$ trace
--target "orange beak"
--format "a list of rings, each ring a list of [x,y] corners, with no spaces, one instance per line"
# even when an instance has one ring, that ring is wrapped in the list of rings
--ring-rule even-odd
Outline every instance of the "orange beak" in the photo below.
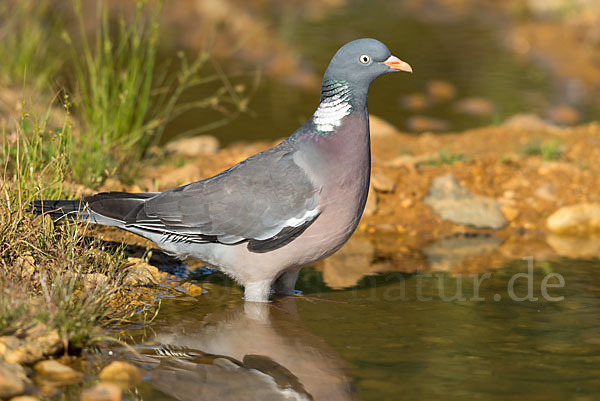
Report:
[[[412,73],[413,71],[410,65],[407,63],[403,61],[392,55],[390,57],[385,60],[385,61],[381,63],[384,64],[394,70],[407,72]]]

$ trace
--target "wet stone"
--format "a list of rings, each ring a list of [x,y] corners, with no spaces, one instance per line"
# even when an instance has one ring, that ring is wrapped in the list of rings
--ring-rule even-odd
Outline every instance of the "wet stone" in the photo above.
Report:
[[[110,383],[100,383],[82,392],[81,397],[81,401],[120,401],[122,398],[122,390],[116,384]]]
[[[498,229],[503,227],[508,223],[501,211],[499,202],[491,198],[483,196],[477,196],[473,194],[466,188],[461,185],[451,174],[435,177],[430,186],[429,193],[425,199],[425,203],[430,206],[436,215],[442,219],[456,223],[481,228],[487,228]]]
[[[127,269],[127,273],[123,282],[127,286],[156,286],[163,280],[162,274],[156,267],[140,259],[134,258],[128,258],[128,263],[132,263],[134,265]]]
[[[42,379],[54,382],[67,383],[73,383],[83,379],[83,374],[73,369],[54,360],[45,360],[39,362],[34,365],[34,368],[38,375],[42,376]]]
[[[120,388],[125,389],[140,382],[142,376],[141,373],[137,367],[129,363],[120,361],[116,361],[103,368],[99,375],[100,379],[104,381],[116,382],[116,383]]]
[[[0,399],[7,399],[24,393],[30,384],[30,382],[21,366],[17,364],[12,364],[0,361]]]

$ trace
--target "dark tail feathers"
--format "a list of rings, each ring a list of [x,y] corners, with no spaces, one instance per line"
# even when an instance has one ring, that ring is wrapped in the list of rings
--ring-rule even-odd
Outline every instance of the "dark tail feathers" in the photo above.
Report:
[[[26,210],[30,213],[48,215],[54,219],[59,219],[65,216],[75,219],[80,219],[87,220],[87,216],[96,214],[111,219],[119,220],[124,222],[128,214],[146,200],[156,195],[156,193],[137,193],[115,192],[105,192],[85,197],[81,200],[47,200],[33,201]]]

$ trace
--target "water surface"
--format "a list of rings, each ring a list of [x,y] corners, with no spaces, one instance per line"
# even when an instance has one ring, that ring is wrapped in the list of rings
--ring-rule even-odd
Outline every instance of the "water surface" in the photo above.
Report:
[[[143,351],[155,358],[144,362],[146,381],[138,389],[146,401],[169,399],[245,399],[400,400],[446,399],[489,400],[529,399],[534,400],[593,400],[600,392],[600,281],[597,274],[600,261],[562,259],[557,261],[529,263],[523,260],[510,262],[500,269],[472,276],[437,272],[407,274],[400,271],[365,277],[353,288],[333,290],[326,286],[319,271],[309,267],[303,270],[297,287],[305,292],[302,296],[281,299],[268,305],[244,304],[241,289],[219,273],[190,275],[208,291],[196,299],[189,297],[165,299],[158,317],[150,327],[128,333],[139,343],[151,346]],[[157,346],[170,349],[175,356],[155,357]],[[551,274],[555,277],[546,279],[547,293],[542,292],[543,279]],[[516,274],[513,291],[509,292],[511,279]],[[558,274],[565,280],[561,287]]]

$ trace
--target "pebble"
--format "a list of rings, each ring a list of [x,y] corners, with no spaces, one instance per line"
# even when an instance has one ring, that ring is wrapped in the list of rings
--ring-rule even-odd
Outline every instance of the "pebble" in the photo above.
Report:
[[[515,221],[520,214],[520,211],[517,209],[513,207],[505,205],[501,207],[501,210],[504,215],[509,222]]]
[[[123,389],[128,388],[140,382],[142,377],[140,370],[135,366],[129,363],[120,361],[115,361],[103,368],[99,375],[100,379],[104,381],[116,382]]]
[[[140,259],[130,257],[127,261],[134,264],[134,265],[128,268],[126,275],[122,283],[127,286],[157,286],[162,280],[162,273],[154,266]]]
[[[457,180],[450,174],[446,174],[435,178],[430,185],[429,192],[425,199],[425,203],[430,206],[436,215],[442,219],[450,221],[455,223],[467,225],[479,228],[487,228],[498,229],[503,227],[508,223],[500,209],[500,204],[493,199],[483,196],[475,196],[466,188],[459,184]]]
[[[471,98],[466,98],[459,101],[454,105],[454,109],[458,112],[468,115],[472,116],[481,117],[488,117],[492,115],[496,110],[495,105],[490,101],[484,98],[476,97],[469,97]]]
[[[582,235],[600,232],[600,203],[580,203],[574,205],[562,207],[552,214],[547,220],[546,225],[550,232],[561,234]]]
[[[386,193],[393,192],[397,184],[391,179],[385,175],[381,174],[373,174],[371,178],[371,182],[373,187],[375,191],[380,192]]]
[[[53,382],[70,383],[76,382],[83,379],[83,374],[73,369],[54,360],[45,360],[39,362],[34,365],[34,370],[45,379]]]
[[[83,391],[81,395],[81,401],[121,401],[122,397],[122,391],[120,387],[115,384],[111,383],[100,383],[92,387]]]
[[[412,111],[421,111],[429,107],[429,102],[426,96],[420,93],[415,93],[400,97],[400,103],[403,107]]]
[[[436,102],[443,102],[448,101],[452,99],[456,96],[456,87],[451,83],[447,81],[441,80],[433,80],[428,82],[426,88],[428,95]]]
[[[177,153],[187,157],[194,157],[205,154],[215,154],[218,152],[220,145],[218,139],[213,136],[207,135],[193,137],[180,139],[169,143],[165,146],[167,151]]]
[[[450,129],[450,124],[446,121],[439,119],[429,117],[421,116],[413,116],[408,119],[406,123],[407,127],[410,131],[418,132],[435,131],[444,131]]]
[[[193,283],[187,282],[177,287],[177,288],[188,295],[193,296],[193,297],[201,295],[204,291],[201,286],[198,285]]]

